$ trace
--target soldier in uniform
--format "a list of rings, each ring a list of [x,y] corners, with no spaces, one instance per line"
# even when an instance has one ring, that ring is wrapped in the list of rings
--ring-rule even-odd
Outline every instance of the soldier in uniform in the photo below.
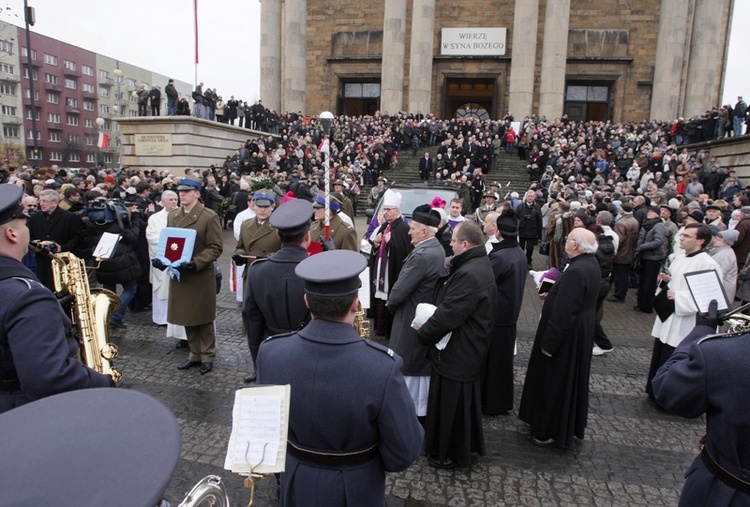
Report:
[[[290,384],[291,392],[286,470],[281,476],[280,505],[381,506],[385,503],[385,473],[405,470],[419,457],[424,432],[416,417],[414,406],[401,373],[402,360],[389,349],[358,336],[353,327],[358,305],[359,275],[366,267],[366,259],[360,253],[338,250],[311,256],[296,267],[295,273],[305,281],[305,301],[312,315],[311,323],[298,332],[273,336],[261,344],[258,359],[258,382],[264,384]]]
[[[52,292],[38,281],[33,273],[22,264],[21,260],[28,251],[29,231],[26,225],[26,216],[21,205],[22,188],[9,184],[1,184],[0,189],[0,292],[3,296],[0,307],[0,413],[41,398],[68,391],[94,387],[109,387],[113,385],[109,376],[95,372],[77,360],[78,345],[71,328],[71,323]],[[40,318],[45,321],[40,325]]]
[[[309,319],[309,313],[304,301],[304,283],[294,272],[297,265],[307,257],[307,248],[310,243],[309,218],[312,214],[312,206],[310,202],[302,199],[294,199],[283,204],[271,214],[269,221],[281,243],[281,249],[269,257],[256,260],[248,269],[247,282],[242,310],[243,321],[247,331],[248,343],[254,365],[257,364],[258,349],[262,341],[270,335],[292,332],[301,328]],[[257,380],[254,372],[243,379],[248,383]]]
[[[696,327],[681,342],[668,360],[657,372],[652,382],[653,393],[658,403],[668,412],[693,419],[705,414],[707,432],[700,443],[701,454],[694,461],[685,475],[686,479],[680,499],[679,506],[721,506],[750,505],[750,417],[747,407],[747,400],[750,395],[750,335],[742,332],[715,335],[716,328],[722,323],[717,314],[717,302],[712,300],[706,314],[696,315]]]
[[[329,204],[330,216],[331,239],[332,245],[323,245],[323,249],[345,249],[355,251],[359,251],[359,243],[356,230],[351,226],[346,223],[337,215],[341,208],[341,203],[331,195]],[[311,243],[324,243],[325,211],[325,198],[319,194],[312,205],[314,209],[314,221],[310,227]]]
[[[345,194],[346,184],[341,180],[337,180],[333,182],[333,188],[337,198],[341,203],[341,212],[344,213],[351,218],[355,217],[354,209],[354,205],[351,199]]]
[[[484,204],[476,209],[474,216],[475,221],[481,226],[484,222],[486,215],[491,212],[496,210],[497,206],[495,200],[496,202],[496,194],[492,190],[488,190],[484,192]]]
[[[215,350],[216,282],[214,263],[221,255],[223,246],[221,221],[216,213],[202,205],[199,201],[201,182],[193,176],[188,176],[179,180],[177,188],[182,205],[171,212],[168,217],[167,226],[192,229],[197,232],[193,252],[192,260],[178,267],[181,273],[180,280],[170,280],[167,321],[172,323],[186,327],[189,351],[188,360],[177,367],[182,371],[199,365],[201,374],[211,373]],[[151,263],[159,269],[165,269],[158,258]]]
[[[269,222],[269,218],[275,207],[275,199],[271,190],[260,190],[253,195],[253,202],[256,216],[242,223],[238,242],[234,253],[232,257],[236,265],[243,265],[249,260],[251,261],[268,256],[278,251],[281,247],[281,243],[274,229]],[[247,279],[248,269],[243,271],[243,284]]]

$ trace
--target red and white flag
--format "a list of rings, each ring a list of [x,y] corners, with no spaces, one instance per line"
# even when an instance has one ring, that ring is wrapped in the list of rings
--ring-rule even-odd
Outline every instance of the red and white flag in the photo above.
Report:
[[[103,133],[104,132],[99,132],[97,146],[102,149],[107,149],[109,145],[109,137],[108,135]]]

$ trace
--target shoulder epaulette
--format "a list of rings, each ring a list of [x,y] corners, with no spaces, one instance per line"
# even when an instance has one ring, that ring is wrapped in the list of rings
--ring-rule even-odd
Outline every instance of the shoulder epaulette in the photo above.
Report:
[[[270,257],[260,257],[262,258],[258,258],[251,263],[250,266],[258,264],[266,261],[270,259]]]
[[[737,332],[725,333],[710,334],[698,340],[697,343],[700,344],[707,340],[723,338],[729,338],[738,337],[742,335],[747,334],[747,331],[735,331]]]
[[[284,333],[272,335],[265,339],[264,341],[268,341],[269,340],[283,338],[292,336],[297,334],[297,330],[292,332]]]
[[[371,340],[370,340],[364,339],[366,340],[363,340],[367,345],[377,350],[386,354],[391,357],[394,357],[394,353],[393,350],[378,343]]]

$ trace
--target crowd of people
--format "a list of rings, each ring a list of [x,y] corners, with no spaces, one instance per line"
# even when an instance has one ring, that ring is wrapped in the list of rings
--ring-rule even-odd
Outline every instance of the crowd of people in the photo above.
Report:
[[[519,417],[530,425],[534,445],[565,448],[584,436],[588,414],[589,373],[592,357],[615,351],[601,323],[605,303],[622,303],[630,287],[638,288],[634,311],[655,315],[654,348],[645,392],[662,407],[672,406],[660,389],[684,338],[690,333],[697,309],[682,275],[698,270],[715,270],[730,303],[750,299],[750,189],[706,151],[681,146],[697,136],[676,122],[613,123],[525,118],[439,120],[431,115],[337,117],[330,133],[331,200],[326,218],[323,127],[317,120],[287,113],[271,125],[250,115],[251,126],[279,134],[249,140],[221,163],[201,171],[186,169],[178,178],[166,171],[0,167],[8,198],[21,202],[23,212],[0,216],[9,252],[18,255],[16,222],[28,216],[28,234],[39,250],[18,257],[45,287],[56,290],[49,252],[70,252],[91,263],[94,248],[106,231],[121,236],[115,254],[101,265],[89,282],[119,291],[123,307],[112,315],[111,328],[127,329],[127,311],[148,311],[189,351],[181,370],[198,367],[203,376],[213,371],[216,263],[224,248],[221,229],[233,226],[236,242],[231,276],[236,286],[254,367],[244,381],[277,380],[278,364],[294,370],[286,336],[307,345],[328,331],[349,344],[351,325],[361,313],[358,297],[360,254],[334,259],[329,253],[367,249],[370,301],[365,301],[375,334],[388,341],[399,360],[381,358],[385,350],[340,349],[358,361],[372,353],[372,374],[398,393],[398,412],[384,412],[385,442],[400,424],[410,424],[406,452],[390,454],[393,469],[405,469],[415,458],[423,436],[429,465],[438,468],[470,467],[485,450],[481,415],[497,416],[513,410],[513,357],[517,321],[529,271],[535,267],[552,286],[539,294],[544,301],[519,406]],[[403,149],[417,151],[429,146],[420,170],[424,179],[455,187],[459,196],[448,203],[436,197],[412,210],[402,210],[401,195],[385,183]],[[366,463],[373,458],[369,441],[326,458],[292,413],[299,483],[282,480],[284,494],[297,496],[313,464]],[[197,237],[192,257],[175,268],[155,251],[163,227],[194,229]],[[528,191],[502,194],[499,183],[488,181],[499,158],[512,156],[527,161]],[[366,184],[374,184],[370,200],[382,200],[382,214],[373,218],[363,238],[353,226],[357,196]],[[197,100],[194,114],[234,123],[235,108],[220,108],[220,96]],[[293,394],[292,407],[305,414],[310,408]],[[162,278],[171,268],[179,272],[180,282]],[[705,136],[715,112],[700,119]],[[363,402],[339,396],[331,406]],[[716,327],[721,319],[715,315],[703,321]],[[382,482],[382,468],[368,472]],[[289,383],[306,381],[295,373]]]

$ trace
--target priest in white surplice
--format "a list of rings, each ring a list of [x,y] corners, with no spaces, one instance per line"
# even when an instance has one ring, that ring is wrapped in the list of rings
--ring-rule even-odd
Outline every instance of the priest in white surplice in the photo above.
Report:
[[[167,323],[167,305],[169,293],[169,279],[166,272],[156,269],[152,266],[150,270],[150,281],[152,285],[152,318],[154,323],[158,325],[167,325],[167,337],[173,337],[182,340],[187,340],[184,327]],[[167,214],[178,207],[178,196],[174,191],[166,190],[161,195],[160,205],[164,208],[149,218],[146,230],[146,236],[149,248],[150,259],[154,259],[157,254],[160,233],[167,224]]]

